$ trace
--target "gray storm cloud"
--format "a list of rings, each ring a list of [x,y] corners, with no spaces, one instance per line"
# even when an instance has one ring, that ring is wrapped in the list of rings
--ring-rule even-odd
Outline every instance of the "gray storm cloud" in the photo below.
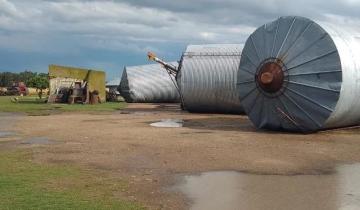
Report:
[[[308,17],[320,21],[328,21],[344,25],[358,33],[354,28],[360,28],[360,0],[304,0],[300,1],[278,0],[195,0],[172,1],[168,0],[125,0],[121,1],[93,0],[0,0],[0,53],[12,52],[54,54],[60,58],[81,56],[89,51],[95,54],[99,51],[113,52],[117,54],[126,53],[132,53],[142,57],[149,50],[153,50],[163,56],[172,55],[173,59],[184,50],[187,44],[224,43],[244,43],[249,35],[258,27],[283,15],[298,15]],[[109,63],[108,67],[123,64],[128,61],[119,61],[115,63]],[[105,62],[99,58],[96,63]],[[89,62],[96,62],[92,58]]]
[[[187,0],[177,1],[159,0],[99,1],[50,1],[0,0],[0,31],[9,32],[0,34],[0,45],[8,47],[12,47],[9,40],[24,36],[21,46],[17,46],[16,41],[12,42],[17,49],[26,48],[32,44],[26,44],[26,40],[45,42],[54,45],[49,38],[44,40],[41,35],[52,35],[56,41],[65,36],[71,41],[89,46],[98,47],[118,48],[120,50],[130,42],[134,45],[145,42],[152,43],[165,42],[188,43],[243,43],[248,35],[257,27],[282,15],[301,15],[324,21],[339,21],[346,24],[358,25],[360,16],[358,12],[360,5],[359,1],[353,0],[345,0],[315,1],[305,0],[301,1],[273,0],[266,1],[258,0],[247,1],[243,0],[201,0],[193,1]],[[19,31],[26,31],[24,35],[15,33]],[[34,35],[40,36],[38,41]]]

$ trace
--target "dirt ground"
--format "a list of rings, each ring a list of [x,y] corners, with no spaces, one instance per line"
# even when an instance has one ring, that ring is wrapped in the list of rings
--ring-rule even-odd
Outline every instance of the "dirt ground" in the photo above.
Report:
[[[331,173],[334,168],[340,164],[360,162],[360,128],[356,128],[326,131],[308,135],[287,133],[280,133],[256,130],[246,116],[210,114],[192,114],[180,111],[178,105],[162,104],[129,104],[128,109],[110,114],[102,114],[96,115],[71,113],[47,116],[26,116],[17,121],[12,130],[26,137],[47,137],[57,143],[43,146],[36,154],[36,160],[40,162],[67,163],[72,163],[100,170],[112,175],[122,177],[129,182],[129,191],[122,195],[129,199],[138,201],[151,209],[185,209],[189,208],[189,203],[183,195],[170,189],[177,180],[177,176],[183,174],[190,174],[209,171],[238,171],[257,174],[276,174],[287,175]],[[150,123],[158,121],[162,119],[184,119],[184,128],[161,128],[151,127]]]

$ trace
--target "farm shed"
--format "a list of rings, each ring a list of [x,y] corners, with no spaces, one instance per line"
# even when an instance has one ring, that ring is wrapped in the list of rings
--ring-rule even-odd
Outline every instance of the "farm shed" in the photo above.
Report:
[[[60,88],[69,88],[73,87],[76,82],[80,82],[82,83],[87,82],[87,88],[89,92],[98,91],[101,102],[106,102],[105,83],[105,79],[106,75],[104,71],[100,71],[96,70],[80,68],[69,67],[56,65],[49,65],[49,88],[50,96],[56,94]]]

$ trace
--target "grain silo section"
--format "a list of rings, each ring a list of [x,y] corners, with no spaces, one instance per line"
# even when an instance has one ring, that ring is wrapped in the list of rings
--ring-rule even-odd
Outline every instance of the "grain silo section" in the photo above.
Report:
[[[259,128],[308,132],[330,128],[350,126],[359,124],[360,120],[360,51],[359,39],[347,31],[350,29],[342,29],[340,25],[334,25],[327,23],[317,23],[307,18],[290,16],[282,17],[275,21],[264,25],[256,30],[247,40],[243,50],[238,76],[237,86],[243,106],[251,121]]]
[[[179,93],[176,87],[176,81],[174,77],[169,75],[160,65],[156,64],[152,64],[150,65],[132,66],[128,66],[124,68],[119,88],[121,95],[125,98],[126,102],[143,103],[160,103],[179,102],[180,100]],[[175,61],[172,65],[178,65]]]
[[[192,45],[188,46],[182,58],[177,76],[177,80],[183,99],[183,105],[185,109],[191,112],[238,113],[242,113],[243,111],[236,88],[237,71],[238,71],[241,55],[242,45],[228,44],[219,44],[217,45]]]

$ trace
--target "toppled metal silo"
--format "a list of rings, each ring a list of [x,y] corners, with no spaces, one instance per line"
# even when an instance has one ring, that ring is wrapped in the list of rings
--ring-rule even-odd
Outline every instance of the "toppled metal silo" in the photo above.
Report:
[[[243,110],[239,100],[239,96],[236,87],[237,72],[239,67],[242,45],[232,44],[211,44],[209,45],[189,45],[182,57],[180,63],[179,68],[175,68],[157,57],[152,53],[148,54],[149,59],[159,63],[166,69],[168,73],[175,76],[179,89],[183,108],[191,112],[224,113],[243,113]]]
[[[317,23],[304,17],[282,17],[275,21],[264,25],[256,30],[248,39],[244,47],[239,69],[237,85],[242,104],[251,121],[259,128],[308,132],[325,129],[356,125],[360,122],[360,39],[344,30],[340,25],[334,25],[327,23]]]
[[[170,75],[160,66],[156,64],[149,64],[151,65],[132,66],[128,66],[124,68],[119,88],[121,95],[125,98],[126,102],[147,103],[160,103],[179,102],[180,97],[176,85],[177,85],[174,77]],[[173,62],[172,65],[178,65],[177,62]]]
[[[183,105],[185,109],[191,112],[238,113],[243,113],[243,110],[239,100],[239,96],[236,87],[237,71],[238,71],[241,55],[242,45],[232,44],[216,44],[211,45],[189,45],[182,57],[176,79],[183,99]]]

